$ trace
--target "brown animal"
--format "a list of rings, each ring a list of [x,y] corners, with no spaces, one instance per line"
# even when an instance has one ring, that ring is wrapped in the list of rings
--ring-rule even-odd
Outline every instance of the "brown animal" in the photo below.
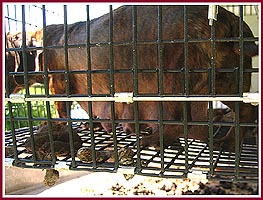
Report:
[[[138,95],[159,95],[158,87],[162,87],[164,95],[184,95],[184,71],[186,62],[188,67],[189,95],[209,95],[210,76],[208,72],[211,67],[211,42],[187,42],[188,57],[185,63],[183,38],[184,40],[184,6],[162,6],[162,20],[161,49],[161,55],[158,55],[158,44],[154,42],[158,41],[158,13],[157,6],[137,6],[137,16],[136,53],[137,59],[133,61],[133,53],[132,6],[123,6],[113,11],[113,30],[112,41],[110,41],[109,28],[109,13],[90,22],[90,43],[93,44],[90,49],[91,69],[92,69],[91,82],[92,94],[109,95],[111,87],[109,70],[111,66],[110,55],[113,54],[114,82],[114,92],[134,92],[134,80],[138,80]],[[222,68],[234,70],[232,72],[224,73],[216,71],[215,90],[216,94],[232,95],[237,93],[240,85],[236,81],[236,73],[240,63],[240,56],[239,42],[227,41],[215,43],[215,63],[216,69]],[[82,73],[69,74],[69,94],[87,94],[88,88],[87,72],[88,66],[88,60],[87,47],[82,45],[77,48],[68,48],[68,62],[69,70],[75,70],[82,71]],[[50,71],[61,71],[50,75],[49,84],[50,89],[53,94],[66,94],[66,78],[65,69],[66,59],[63,48],[47,48],[40,57],[43,68],[45,53],[47,58],[45,63]],[[151,135],[141,138],[141,145],[146,146],[160,146],[159,135],[159,102],[138,102],[138,120],[156,120],[152,123],[148,122],[140,125],[140,129],[147,128],[151,131]],[[189,40],[194,39],[211,39],[211,28],[208,24],[207,16],[208,6],[188,6],[187,36]],[[215,23],[215,33],[216,39],[235,38],[239,36],[239,18],[219,6],[218,19]],[[87,40],[86,22],[80,22],[68,25],[67,38],[67,44],[71,45],[86,44]],[[184,118],[183,110],[184,110],[183,102],[162,102],[162,118],[166,121],[182,122]],[[46,46],[60,46],[65,44],[64,25],[50,25],[46,27]],[[188,111],[187,116],[187,121],[207,121],[207,102],[192,102],[187,104]],[[184,125],[168,124],[164,123],[162,130],[164,134],[164,145],[167,146],[173,143],[176,139],[184,134]],[[102,119],[112,119],[110,102],[92,102],[92,112],[88,115]],[[134,104],[114,103],[115,119],[134,119]],[[251,57],[258,55],[258,46],[253,42],[245,41],[243,51],[243,65],[246,70],[251,68]],[[240,122],[254,122],[257,117],[257,108],[247,104],[240,103]],[[188,127],[188,137],[208,141],[208,126],[197,125]],[[234,128],[232,131],[216,144],[225,148],[234,147]],[[60,117],[67,117],[65,102],[55,102]],[[250,73],[244,73],[243,91],[249,91],[250,85]],[[253,34],[247,24],[243,22],[243,34],[245,38],[254,38]],[[161,58],[163,70],[162,78],[163,84],[158,86],[159,58]],[[122,123],[124,130],[130,133],[134,133],[134,123]],[[113,131],[111,123],[102,122],[102,126],[109,132]],[[88,102],[79,102],[82,108],[88,112]],[[134,62],[138,68],[138,77],[134,78]],[[231,108],[236,109],[233,102],[223,102]],[[239,132],[241,140],[245,128],[241,127]],[[208,70],[198,73],[193,71],[197,69],[203,69]],[[111,49],[110,42],[115,43]],[[117,70],[127,70],[121,73]],[[175,73],[168,73],[169,69]],[[174,41],[169,43],[164,41]]]
[[[12,50],[10,51],[6,51],[5,56],[5,64],[7,73],[10,72],[24,72],[22,51],[20,50]],[[7,79],[8,83],[6,83],[6,92],[11,93],[16,93],[25,88],[24,81],[24,75],[15,75],[13,74],[8,76],[10,77]],[[22,34],[21,32],[15,33],[8,32],[6,35],[5,39],[6,39],[5,47],[9,50],[13,48],[21,48],[22,44]],[[38,66],[38,62],[36,62],[37,56],[37,51],[35,50],[27,50],[26,53],[27,70],[30,72],[31,71],[37,71]],[[39,39],[41,38],[36,38],[39,40],[36,40],[34,31],[26,34],[26,47],[31,47],[36,46],[36,42],[41,40]],[[39,83],[43,83],[43,76],[36,76],[28,75],[28,84],[31,85],[38,82]]]

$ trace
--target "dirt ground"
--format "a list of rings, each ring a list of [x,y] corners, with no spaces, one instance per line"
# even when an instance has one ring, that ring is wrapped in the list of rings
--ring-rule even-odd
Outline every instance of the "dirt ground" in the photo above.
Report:
[[[39,196],[48,197],[69,197],[101,196],[105,197],[120,196],[156,196],[160,197],[188,195],[208,195],[212,197],[214,195],[218,196],[219,195],[258,195],[258,183],[240,182],[212,181],[205,180],[175,179],[169,179],[149,177],[136,175],[127,181],[121,173],[115,173],[97,172],[99,173],[94,173],[53,186],[37,195]]]

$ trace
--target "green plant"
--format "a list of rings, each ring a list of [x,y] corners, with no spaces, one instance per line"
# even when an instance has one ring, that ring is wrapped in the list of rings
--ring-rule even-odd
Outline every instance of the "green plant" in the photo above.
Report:
[[[11,128],[11,123],[14,123],[14,128],[28,127],[30,125],[29,123],[29,119],[33,120],[32,121],[33,126],[36,126],[42,123],[41,118],[44,120],[48,118],[47,107],[47,106],[46,102],[42,101],[31,101],[33,102],[19,103],[6,103],[5,106],[5,130],[10,130]],[[32,86],[34,87],[30,87],[30,93],[31,95],[36,94],[44,94],[44,88],[40,86]],[[54,103],[50,102],[50,113],[51,117],[55,117],[55,112]],[[21,95],[25,93],[24,89],[21,93]]]
[[[30,126],[29,121],[30,118],[33,126],[37,126],[39,125],[48,118],[48,112],[47,110],[48,104],[40,99],[39,101],[34,101],[23,103],[6,103],[5,106],[5,130],[11,130],[11,123],[14,123],[14,128],[16,129],[24,127],[28,127]],[[43,86],[39,85],[36,85],[31,87],[30,86],[29,91],[30,95],[41,95],[45,94],[45,90]],[[55,117],[56,115],[55,109],[54,106],[54,102],[50,102],[49,104],[50,108],[50,117]],[[72,107],[73,109],[77,107],[78,103],[77,102],[73,102]],[[25,90],[21,90],[20,94],[26,94]]]

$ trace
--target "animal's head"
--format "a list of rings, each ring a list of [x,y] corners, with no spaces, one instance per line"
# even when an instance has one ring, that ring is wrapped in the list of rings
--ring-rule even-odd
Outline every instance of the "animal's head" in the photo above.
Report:
[[[5,45],[6,49],[5,57],[6,77],[6,92],[11,93],[16,93],[25,88],[24,79],[24,71],[25,67],[28,72],[39,71],[38,67],[37,54],[38,54],[37,50],[25,50],[25,57],[23,55],[22,48],[21,50],[22,44],[22,33],[20,32],[15,34],[10,32],[6,34],[6,41]],[[39,42],[35,38],[35,33],[26,33],[26,47],[32,47],[36,46],[36,42]],[[28,74],[28,84],[31,85],[38,82],[42,83],[44,79],[39,76]],[[23,65],[26,64],[26,67]]]
[[[216,67],[219,68],[232,69],[232,71],[226,72],[221,72],[216,73],[216,89],[217,93],[223,94],[225,90],[224,88],[226,83],[228,83],[228,87],[229,94],[236,94],[239,90],[240,85],[238,82],[238,78],[241,60],[244,71],[243,76],[243,91],[247,93],[250,89],[251,81],[251,72],[249,71],[252,67],[252,57],[257,56],[258,54],[259,48],[255,41],[255,38],[249,26],[243,21],[241,28],[240,25],[240,18],[233,14],[220,7],[219,11],[218,20],[214,23],[216,23],[216,38],[219,39],[227,38],[229,41],[216,43]],[[242,38],[240,38],[240,31],[242,31]]]

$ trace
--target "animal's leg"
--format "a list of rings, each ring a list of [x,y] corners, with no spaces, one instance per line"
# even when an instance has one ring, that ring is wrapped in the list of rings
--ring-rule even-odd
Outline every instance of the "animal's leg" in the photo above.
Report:
[[[93,108],[93,113],[91,114],[98,116],[98,118],[103,120],[103,119],[107,120],[112,119],[111,116],[111,110],[110,103],[108,102],[95,102]],[[110,122],[103,122],[102,120],[101,125],[107,132],[107,133],[111,133],[112,131],[112,123]]]
[[[246,122],[250,122],[254,123],[257,119],[258,121],[258,108],[259,107],[250,105],[251,104],[240,103],[239,115],[239,119],[240,123]],[[220,140],[218,141],[216,145],[232,151],[236,150],[235,149],[235,142],[236,144],[235,137],[235,127],[232,127],[227,134],[227,135]],[[247,137],[255,131],[255,128],[249,127],[239,127],[239,145],[240,145],[245,135]],[[229,107],[235,111],[235,103],[233,102],[225,102],[223,103],[229,106]]]
[[[204,122],[208,120],[208,114],[207,116],[208,107],[208,103],[206,102],[192,102],[189,108],[191,108],[187,111],[190,112],[190,116],[188,120],[194,121],[195,122],[202,121]],[[193,126],[188,126],[188,138],[192,138],[201,140],[202,141],[207,141],[208,137],[208,126],[206,125],[191,125]]]
[[[66,84],[64,76],[64,74],[54,74],[50,77],[49,82],[49,87],[52,94],[66,94]],[[65,118],[69,117],[67,113],[66,102],[60,101],[55,101],[54,104],[55,104],[56,112],[57,117],[61,118]],[[72,104],[72,102],[68,102],[69,104],[69,108]]]
[[[134,119],[134,106],[129,104],[125,104],[123,108],[122,119],[130,119],[130,120]],[[129,135],[134,135],[135,133],[135,125],[132,123],[122,123],[123,130]]]

